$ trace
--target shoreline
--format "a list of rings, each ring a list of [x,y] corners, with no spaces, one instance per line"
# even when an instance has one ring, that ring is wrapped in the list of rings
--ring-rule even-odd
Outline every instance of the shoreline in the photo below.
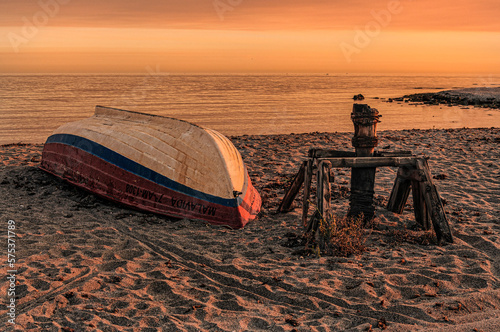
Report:
[[[402,216],[384,210],[398,169],[387,167],[377,169],[375,193],[376,216],[374,229],[365,229],[367,251],[351,257],[301,256],[297,247],[284,246],[289,239],[303,231],[300,224],[301,204],[297,199],[295,211],[285,214],[274,214],[287,185],[311,146],[351,151],[351,133],[319,133],[276,135],[246,135],[229,137],[242,154],[253,183],[263,198],[263,211],[258,219],[238,232],[192,220],[173,221],[168,218],[123,208],[75,188],[38,169],[43,144],[0,146],[0,197],[5,207],[0,213],[4,220],[15,220],[17,229],[16,254],[17,281],[16,326],[19,330],[56,328],[101,330],[168,329],[214,331],[249,330],[284,331],[310,331],[331,330],[364,331],[386,327],[386,331],[459,331],[470,329],[494,332],[500,322],[500,211],[499,128],[380,131],[378,151],[408,150],[430,156],[429,165],[440,194],[446,203],[445,208],[456,243],[437,247],[429,233],[418,230],[414,221],[411,197]],[[347,209],[350,171],[335,168],[332,205],[340,215]],[[9,327],[6,315],[1,315],[0,327]],[[0,292],[6,294],[6,285],[1,285]]]
[[[348,130],[344,131],[314,131],[301,133],[275,134],[252,134],[230,135],[224,135],[234,142],[244,138],[259,138],[259,137],[272,139],[276,138],[297,137],[301,136],[305,137],[321,135],[352,135],[353,134],[352,130]],[[425,132],[448,131],[473,130],[482,130],[499,129],[500,127],[493,126],[483,127],[469,127],[465,126],[458,128],[439,128],[417,129],[401,129],[397,130],[393,129],[389,129],[383,130],[377,129],[377,133],[379,137],[385,133],[403,132],[401,133],[410,132]],[[36,142],[25,142],[22,141],[18,142],[0,143],[0,148],[21,147],[26,147],[30,148],[33,146],[38,146],[42,151],[44,143]],[[352,146],[348,147],[348,148],[353,150]],[[393,98],[393,102],[397,100]]]

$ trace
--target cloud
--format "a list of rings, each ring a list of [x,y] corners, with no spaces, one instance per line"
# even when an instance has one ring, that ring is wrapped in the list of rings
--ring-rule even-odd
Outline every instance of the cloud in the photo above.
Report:
[[[484,72],[498,67],[500,26],[500,3],[495,0],[472,1],[466,0],[282,0],[145,0],[141,1],[123,0],[18,0],[0,2],[0,72],[31,71],[141,71],[145,65],[159,63],[166,71],[179,72],[214,71],[266,72],[273,71],[357,72],[364,71],[407,71],[416,70],[453,72],[465,69]],[[385,20],[375,37],[371,38],[369,45],[353,55],[352,62],[346,62],[339,44],[355,42],[358,31],[366,31],[379,17]],[[39,20],[44,15],[51,16],[42,24],[34,24],[31,29],[25,23]],[[214,2],[225,4],[230,7],[214,7]]]
[[[83,27],[108,27],[117,28],[124,27],[198,29],[240,29],[244,30],[311,29],[352,29],[357,25],[362,25],[372,19],[371,12],[385,11],[390,4],[396,2],[404,9],[399,15],[393,17],[389,28],[396,30],[419,30],[500,31],[500,3],[496,0],[471,1],[467,0],[325,0],[297,0],[279,1],[257,0],[153,0],[146,1],[128,0],[88,1],[78,0],[17,0],[0,2],[0,26],[18,26],[23,24],[22,17],[32,18],[41,8],[41,4],[56,3],[60,1],[68,3],[60,6],[59,12],[50,22],[50,26]],[[224,6],[216,10],[214,3]]]

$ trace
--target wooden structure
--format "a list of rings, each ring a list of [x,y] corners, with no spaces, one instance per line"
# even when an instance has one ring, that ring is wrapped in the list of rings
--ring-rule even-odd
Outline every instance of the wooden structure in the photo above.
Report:
[[[351,173],[351,190],[349,216],[356,217],[362,214],[365,224],[373,218],[374,214],[374,208],[373,201],[376,167],[354,167]],[[376,127],[380,117],[378,110],[371,108],[365,104],[354,104],[351,116],[355,130],[352,140],[352,144],[355,148],[357,157],[372,157],[374,154],[374,150],[378,143],[378,139],[376,135]]]
[[[292,210],[293,202],[304,184],[302,221],[307,233],[314,234],[318,228],[319,222],[331,214],[331,184],[334,180],[333,168],[351,168],[351,194],[349,216],[356,217],[361,212],[366,220],[372,218],[374,213],[373,194],[376,167],[398,167],[397,176],[388,203],[387,209],[393,212],[401,214],[411,191],[413,196],[415,219],[425,231],[431,228],[431,221],[439,243],[443,241],[452,243],[453,239],[443,206],[435,185],[432,182],[432,176],[425,157],[418,157],[413,155],[408,151],[402,151],[378,153],[374,151],[377,141],[375,130],[379,117],[378,112],[364,105],[355,105],[352,117],[355,124],[356,131],[353,140],[356,152],[330,150],[311,148],[306,159],[288,188],[282,201],[277,210],[282,213]],[[315,174],[317,183],[316,208],[310,219],[309,212],[312,180]]]
[[[426,158],[409,155],[405,152],[399,153],[380,154],[373,157],[335,157],[349,153],[344,151],[310,149],[308,158],[303,163],[294,179],[287,190],[283,199],[278,208],[278,212],[283,213],[291,211],[294,200],[304,184],[303,207],[302,220],[307,232],[313,232],[317,230],[319,220],[324,216],[328,216],[331,212],[330,202],[331,192],[331,183],[335,181],[331,169],[345,167],[354,169],[389,166],[399,168],[395,182],[388,201],[387,210],[401,214],[409,196],[410,190],[412,190],[415,218],[425,231],[431,228],[431,220],[438,240],[452,243],[453,239],[442,203],[436,188],[432,181],[432,176],[429,169]],[[316,209],[310,219],[309,217],[310,196],[313,176],[316,172],[317,184]],[[329,155],[319,158],[314,155]]]
[[[97,106],[94,117],[66,124],[58,128],[47,140],[43,150],[41,168],[77,186],[101,196],[135,208],[175,217],[199,219],[215,224],[227,225],[233,228],[240,228],[257,216],[261,206],[261,199],[251,182],[240,154],[231,142],[218,132],[176,119]]]

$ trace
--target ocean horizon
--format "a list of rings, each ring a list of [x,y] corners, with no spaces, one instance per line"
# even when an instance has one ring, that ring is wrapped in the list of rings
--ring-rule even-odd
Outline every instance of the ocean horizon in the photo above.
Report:
[[[271,73],[249,74],[200,73],[196,74],[168,74],[151,68],[143,74],[77,74],[65,73],[43,74],[0,74],[0,133],[0,144],[17,143],[43,143],[53,130],[62,124],[91,116],[96,105],[107,106],[177,118],[217,130],[226,135],[239,135],[282,134],[316,132],[349,132],[354,129],[350,117],[353,103],[364,103],[379,110],[382,117],[378,130],[428,129],[500,127],[499,110],[441,105],[420,105],[404,102],[386,102],[391,98],[401,97],[407,94],[475,87],[495,87],[500,85],[500,75],[380,74],[275,74]],[[364,101],[354,101],[352,96],[363,93]]]

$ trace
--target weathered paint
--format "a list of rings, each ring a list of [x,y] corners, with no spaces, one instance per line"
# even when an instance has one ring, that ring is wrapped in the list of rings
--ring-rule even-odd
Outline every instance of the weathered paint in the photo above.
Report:
[[[261,199],[258,193],[252,185],[244,164],[241,165],[244,177],[238,191],[242,193],[236,197],[227,195],[223,197],[195,189],[186,184],[174,180],[157,171],[90,139],[58,130],[55,134],[48,138],[43,151],[41,168],[77,186],[92,192],[98,195],[132,207],[152,212],[180,218],[189,218],[205,220],[213,224],[225,225],[235,228],[240,228],[250,221],[254,219],[260,210]],[[228,172],[228,168],[213,170],[219,172]],[[214,187],[216,184],[207,184],[207,188]],[[207,176],[207,181],[212,180],[214,176]],[[223,157],[226,152],[213,157]],[[238,151],[233,147],[229,151]],[[74,125],[65,128],[76,128]],[[224,146],[230,141],[226,139]],[[223,176],[218,174],[215,178]],[[129,141],[133,146],[133,141]],[[233,165],[233,169],[238,168]]]

